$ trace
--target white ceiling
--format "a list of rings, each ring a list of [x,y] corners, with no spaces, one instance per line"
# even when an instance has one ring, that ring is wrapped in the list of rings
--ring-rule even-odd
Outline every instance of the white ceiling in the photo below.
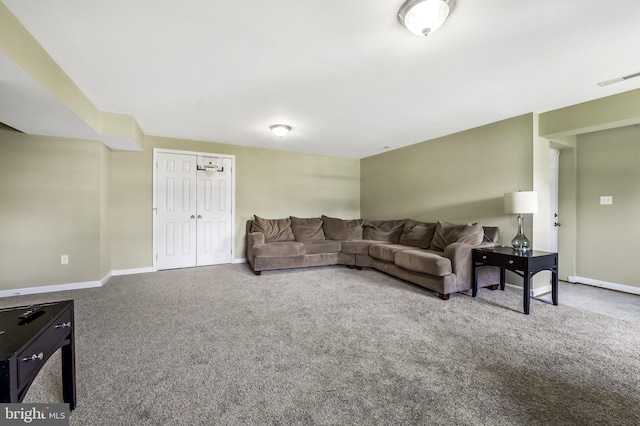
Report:
[[[1,0],[100,110],[134,115],[145,134],[358,158],[381,153],[383,147],[397,148],[526,113],[546,111],[639,88],[640,77],[602,88],[596,83],[640,71],[640,0],[561,0],[458,0],[451,16],[439,31],[426,38],[412,35],[397,22],[397,13],[404,0],[269,0],[222,1],[211,0]],[[269,124],[284,123],[294,127],[290,134],[280,140],[269,132]]]

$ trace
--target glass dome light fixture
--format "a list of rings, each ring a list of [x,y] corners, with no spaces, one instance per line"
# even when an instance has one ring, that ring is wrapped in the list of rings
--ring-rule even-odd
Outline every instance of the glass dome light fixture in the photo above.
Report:
[[[282,124],[275,124],[270,126],[270,128],[274,135],[279,136],[277,137],[281,138],[289,133],[289,132],[292,128],[290,126]]]
[[[407,0],[399,10],[398,17],[400,23],[412,33],[421,36],[426,36],[434,32],[441,27],[453,9],[456,0]]]

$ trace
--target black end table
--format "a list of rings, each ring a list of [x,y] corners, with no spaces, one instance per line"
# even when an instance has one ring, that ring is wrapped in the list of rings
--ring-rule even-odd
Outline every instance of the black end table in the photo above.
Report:
[[[481,248],[477,248],[473,249],[473,283],[472,296],[476,297],[478,291],[477,278],[477,268],[484,266],[492,266],[500,268],[500,290],[504,290],[505,284],[505,270],[509,270],[523,277],[524,284],[523,293],[523,305],[524,313],[528,315],[530,310],[530,281],[532,276],[541,271],[548,270],[552,272],[552,299],[553,305],[558,305],[558,253],[534,250],[520,251],[511,247],[499,246],[501,247]]]
[[[0,403],[21,403],[26,393],[40,370],[52,354],[61,347],[63,398],[65,403],[69,403],[70,409],[75,409],[76,399],[74,324],[74,305],[72,301],[48,303],[37,305],[41,310],[31,317],[24,319],[18,317],[32,308],[28,306],[0,310]]]

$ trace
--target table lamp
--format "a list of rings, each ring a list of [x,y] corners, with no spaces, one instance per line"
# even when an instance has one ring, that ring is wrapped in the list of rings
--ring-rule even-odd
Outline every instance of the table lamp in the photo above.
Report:
[[[518,214],[518,229],[517,234],[512,241],[512,245],[516,250],[525,251],[530,248],[530,241],[525,235],[523,229],[523,214],[536,213],[538,210],[538,194],[534,191],[519,191],[517,192],[505,193],[504,198],[505,212],[511,214]]]

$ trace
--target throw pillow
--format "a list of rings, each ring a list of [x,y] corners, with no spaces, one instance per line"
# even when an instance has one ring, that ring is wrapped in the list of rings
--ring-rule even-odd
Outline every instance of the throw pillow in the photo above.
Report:
[[[493,243],[495,244],[499,243],[501,235],[500,234],[500,228],[498,227],[487,226],[483,226],[484,236],[483,242]]]
[[[396,243],[398,242],[403,231],[406,220],[382,220],[374,221],[364,220],[363,238],[366,240],[370,240],[388,242]]]
[[[434,236],[429,249],[442,251],[450,244],[456,242],[461,242],[473,245],[477,245],[483,242],[484,235],[484,231],[481,224],[477,223],[464,225],[461,225],[438,221]]]
[[[411,220],[407,220],[399,240],[399,244],[427,249],[430,247],[436,228],[437,223],[424,223]]]
[[[326,239],[346,241],[353,240],[361,240],[363,237],[363,219],[347,220],[333,218],[322,215],[323,229]]]
[[[251,231],[254,232],[260,232],[264,234],[265,238],[265,242],[292,241],[295,239],[291,229],[291,222],[289,218],[283,219],[267,219],[261,218],[254,214],[255,219],[253,223]]]
[[[296,218],[298,217],[290,217],[292,230],[296,241],[321,240],[325,240],[325,235],[322,228],[323,224],[322,218]]]

